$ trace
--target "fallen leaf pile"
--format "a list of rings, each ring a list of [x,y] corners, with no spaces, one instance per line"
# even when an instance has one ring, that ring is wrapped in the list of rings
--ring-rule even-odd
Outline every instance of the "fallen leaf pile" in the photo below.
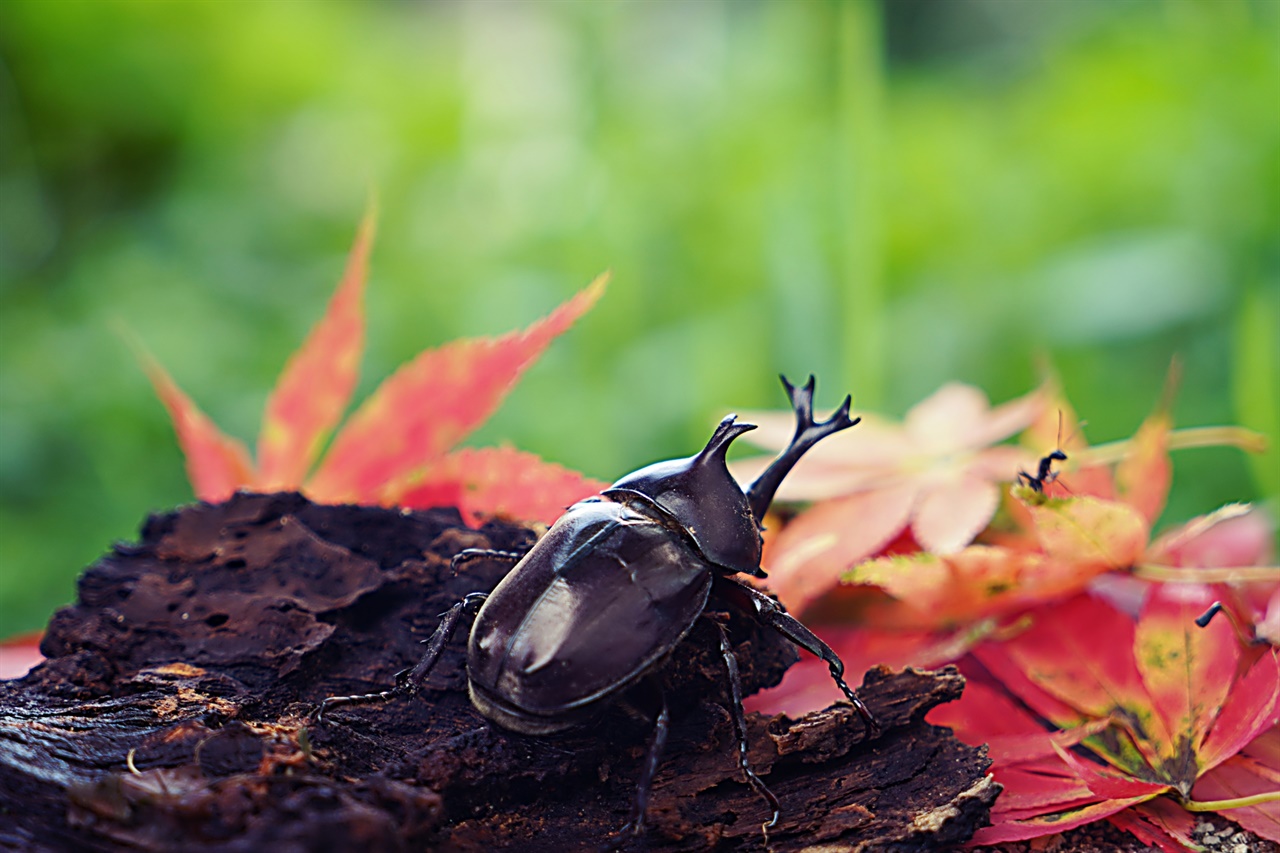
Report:
[[[1260,510],[1235,503],[1153,537],[1172,481],[1171,446],[1217,442],[1256,447],[1255,438],[1234,428],[1207,428],[1180,435],[1171,428],[1169,394],[1131,439],[1117,446],[1088,448],[1055,382],[1035,394],[990,410],[977,390],[949,385],[911,411],[901,427],[872,419],[874,431],[850,430],[797,465],[791,499],[812,502],[766,541],[770,588],[793,610],[806,615],[855,673],[876,664],[931,666],[957,661],[970,682],[962,701],[934,711],[929,720],[952,727],[970,743],[989,743],[997,780],[1006,788],[975,845],[1032,839],[1104,819],[1163,851],[1196,849],[1196,812],[1215,811],[1259,836],[1280,841],[1280,569],[1273,564],[1274,526]],[[789,671],[781,686],[751,699],[753,710],[795,714],[836,701],[820,662],[806,660]],[[1069,429],[1062,469],[1053,458],[1041,483],[1036,451],[995,443],[1021,429],[1032,446],[1054,448],[1066,418]],[[759,463],[751,460],[735,472],[745,480]],[[954,440],[943,438],[946,423],[958,425]],[[1224,614],[1203,618],[1216,602]]]

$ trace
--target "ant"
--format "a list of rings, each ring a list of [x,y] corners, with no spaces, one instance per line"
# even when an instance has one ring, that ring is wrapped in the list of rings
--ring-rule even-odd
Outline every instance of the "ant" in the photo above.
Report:
[[[1043,494],[1046,487],[1058,478],[1060,472],[1052,470],[1052,466],[1055,461],[1066,461],[1069,457],[1060,449],[1056,449],[1039,460],[1038,474],[1034,476],[1023,471],[1019,471],[1017,475],[1019,483],[1024,484],[1036,492]]]
[[[1044,494],[1046,487],[1057,479],[1060,472],[1052,470],[1053,463],[1066,461],[1068,457],[1061,448],[1062,442],[1062,413],[1059,409],[1058,416],[1058,436],[1057,440],[1058,448],[1039,460],[1037,475],[1032,475],[1020,470],[1017,475],[1018,482],[1027,486],[1037,493]]]

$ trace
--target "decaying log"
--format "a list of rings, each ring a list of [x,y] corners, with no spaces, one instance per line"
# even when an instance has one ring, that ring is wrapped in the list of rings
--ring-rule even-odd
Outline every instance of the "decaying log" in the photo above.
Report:
[[[418,697],[333,711],[318,725],[306,716],[325,696],[383,689],[418,657],[440,614],[467,592],[490,589],[508,567],[479,560],[452,577],[449,558],[464,547],[522,550],[536,538],[528,529],[497,523],[469,530],[454,511],[402,512],[370,508],[316,506],[295,494],[249,495],[149,518],[138,544],[118,545],[82,576],[77,603],[56,613],[41,648],[49,659],[23,679],[0,683],[0,847],[25,849],[262,850],[597,850],[626,819],[650,728],[619,705],[582,730],[549,737],[520,736],[496,728],[471,708],[465,692],[464,636],[457,637]],[[797,720],[750,715],[750,762],[782,802],[782,823],[770,833],[773,850],[916,850],[963,841],[984,821],[999,788],[988,779],[985,750],[968,747],[922,719],[930,707],[959,697],[964,681],[953,669],[933,673],[872,671],[859,690],[886,732],[870,743],[850,707],[842,704]],[[767,807],[738,774],[733,722],[724,708],[727,686],[713,626],[700,625],[672,656],[662,673],[672,710],[671,739],[654,785],[647,833],[624,849],[760,850]],[[791,644],[741,614],[712,603],[726,614],[748,692],[776,684],[797,655]]]

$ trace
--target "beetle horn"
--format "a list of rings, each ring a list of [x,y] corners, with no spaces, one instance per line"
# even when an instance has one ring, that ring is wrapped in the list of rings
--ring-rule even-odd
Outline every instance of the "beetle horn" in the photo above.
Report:
[[[727,468],[726,453],[734,438],[757,427],[753,424],[738,422],[735,415],[728,415],[718,425],[704,448],[694,456],[655,463],[632,473],[615,482],[605,494],[613,490],[629,490],[649,497],[687,531],[708,561],[720,568],[760,576],[761,537],[747,497]]]
[[[737,414],[729,414],[722,419],[707,444],[697,456],[698,463],[707,459],[717,457],[724,458],[730,444],[739,435],[757,428],[755,424],[743,422],[737,422]]]
[[[816,380],[811,374],[805,385],[800,388],[793,386],[785,376],[779,376],[790,399],[796,416],[796,429],[789,445],[752,483],[747,491],[748,500],[757,522],[761,524],[781,482],[803,455],[821,439],[857,424],[861,418],[850,418],[851,397],[847,395],[842,404],[829,419],[819,422],[813,419],[813,400]]]

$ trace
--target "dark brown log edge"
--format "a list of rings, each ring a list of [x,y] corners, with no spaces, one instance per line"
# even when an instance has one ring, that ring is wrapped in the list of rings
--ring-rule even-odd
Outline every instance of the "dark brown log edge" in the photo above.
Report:
[[[226,504],[194,506],[148,519],[139,544],[118,545],[80,578],[78,603],[55,614],[41,649],[50,659],[23,679],[0,683],[0,848],[43,850],[597,850],[626,819],[648,729],[618,706],[583,731],[539,739],[503,732],[478,715],[466,700],[462,637],[455,641],[421,695],[383,705],[341,709],[320,725],[308,724],[306,713],[325,695],[382,689],[415,658],[441,612],[467,592],[492,588],[506,567],[481,561],[452,578],[449,558],[464,546],[522,550],[535,539],[528,529],[494,522],[469,530],[454,511],[400,512],[372,508],[316,506],[295,494],[237,496]],[[774,850],[931,850],[966,840],[985,820],[997,792],[985,753],[922,721],[930,707],[959,697],[964,681],[952,668],[937,673],[871,671],[860,692],[886,729],[883,738],[868,743],[847,705],[799,718],[750,716],[751,763],[782,801],[783,816],[771,839]],[[654,786],[648,832],[626,850],[761,850],[766,807],[737,773],[732,721],[722,706],[727,689],[712,630],[697,628],[663,669],[673,710],[671,739]],[[732,611],[728,615],[747,692],[775,684],[797,655],[787,642]]]

